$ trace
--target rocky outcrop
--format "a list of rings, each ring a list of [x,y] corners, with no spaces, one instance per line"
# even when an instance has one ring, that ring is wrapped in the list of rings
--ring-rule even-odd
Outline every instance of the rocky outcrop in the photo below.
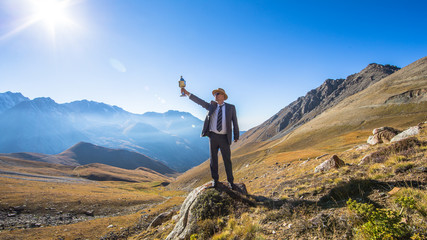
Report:
[[[409,103],[413,102],[416,103],[424,101],[427,101],[427,91],[426,87],[421,89],[416,89],[407,91],[400,94],[389,97],[385,102],[387,105],[387,103],[398,104]]]
[[[360,161],[358,165],[362,165],[374,163],[382,163],[386,161],[388,157],[392,154],[403,154],[407,153],[407,151],[414,148],[418,146],[425,146],[427,142],[423,142],[414,137],[409,137],[393,143],[386,145],[371,153],[366,154]]]
[[[391,142],[396,142],[419,134],[422,127],[420,126],[413,126],[402,132],[398,134],[391,139]]]
[[[206,184],[194,189],[187,197],[183,203],[177,218],[178,220],[172,232],[168,235],[167,240],[179,240],[188,238],[197,221],[205,218],[211,214],[226,214],[229,206],[233,205],[233,202],[237,202],[245,205],[254,206],[254,202],[247,198],[247,193],[246,186],[242,183],[235,185],[238,187],[233,190],[228,186],[222,183],[218,184],[214,189],[212,181]],[[203,202],[208,199],[208,202]]]
[[[373,135],[368,137],[367,143],[373,145],[375,145],[381,143],[389,143],[393,137],[397,135],[400,131],[390,127],[382,127],[378,128],[375,128],[373,131]]]
[[[337,169],[345,165],[344,161],[340,159],[337,155],[333,155],[331,158],[325,161],[316,167],[314,171],[315,173],[327,171],[331,170],[333,168]]]
[[[241,142],[262,141],[272,138],[274,139],[281,136],[314,118],[326,110],[336,105],[344,99],[361,91],[384,78],[399,70],[398,66],[382,65],[372,63],[360,72],[349,76],[345,79],[328,79],[319,87],[310,91],[303,97],[301,97],[284,108],[272,117],[260,125],[251,129],[241,137]]]

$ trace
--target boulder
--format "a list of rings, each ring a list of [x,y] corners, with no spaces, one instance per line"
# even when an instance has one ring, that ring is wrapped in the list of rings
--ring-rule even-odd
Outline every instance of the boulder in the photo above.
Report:
[[[189,238],[189,237],[194,226],[197,221],[200,220],[200,211],[198,211],[197,206],[200,205],[199,200],[206,198],[205,194],[212,194],[212,191],[215,191],[217,200],[222,201],[222,200],[233,203],[234,202],[239,202],[245,205],[255,206],[255,203],[250,200],[246,195],[247,194],[246,187],[243,183],[238,183],[236,188],[233,191],[228,184],[219,183],[214,189],[213,185],[213,181],[208,183],[194,189],[187,197],[184,201],[182,205],[177,218],[178,220],[173,230],[168,236],[165,240],[180,240]]]
[[[319,172],[328,171],[333,168],[339,168],[345,165],[344,161],[340,159],[337,155],[333,155],[331,158],[325,161],[316,167],[314,171],[315,173]]]
[[[367,143],[373,145],[381,143],[389,143],[393,137],[397,135],[400,131],[390,127],[381,127],[379,128],[375,128],[373,131],[373,135],[368,137]]]
[[[156,227],[171,219],[174,213],[174,211],[169,211],[160,214],[151,222],[148,228],[150,229],[151,228]]]
[[[391,142],[396,142],[419,134],[420,132],[421,127],[419,126],[413,126],[415,127],[411,127],[404,131],[394,136],[391,140]]]

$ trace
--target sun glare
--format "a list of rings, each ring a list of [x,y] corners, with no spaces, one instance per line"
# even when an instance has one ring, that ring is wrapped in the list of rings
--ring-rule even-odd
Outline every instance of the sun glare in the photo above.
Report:
[[[68,15],[67,11],[67,7],[69,7],[69,1],[65,0],[60,1],[58,0],[33,0],[34,7],[35,13],[34,17],[37,22],[43,22],[46,26],[52,37],[55,37],[57,30],[62,30],[72,23],[72,22]]]
[[[70,6],[76,4],[77,2],[83,0],[27,0],[27,3],[25,5],[31,13],[31,15],[27,16],[26,21],[22,24],[16,27],[9,32],[0,37],[0,41],[18,33],[34,25],[39,24],[44,24],[46,29],[53,39],[55,39],[58,31],[67,32],[73,27],[76,27],[76,25],[72,20],[68,11]],[[17,8],[19,7],[17,4]]]
[[[35,18],[45,22],[47,24],[51,26],[68,22],[69,20],[66,12],[67,2],[64,1],[60,2],[53,0],[36,0],[34,1],[35,5],[35,11],[36,13]]]

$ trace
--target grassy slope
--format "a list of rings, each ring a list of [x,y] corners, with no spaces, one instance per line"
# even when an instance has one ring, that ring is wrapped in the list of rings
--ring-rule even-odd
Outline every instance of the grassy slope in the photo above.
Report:
[[[258,191],[260,187],[254,181],[248,182],[249,177],[261,176],[269,172],[269,168],[277,163],[282,164],[296,161],[300,159],[314,158],[327,153],[334,153],[345,150],[357,144],[365,143],[373,128],[384,126],[389,126],[403,129],[427,120],[427,102],[403,104],[383,104],[390,97],[414,89],[427,88],[427,58],[423,58],[404,68],[364,90],[344,100],[339,104],[287,135],[275,141],[249,144],[234,150],[232,154],[234,171],[236,181],[242,181],[246,183],[250,191]],[[210,180],[209,164],[206,162],[201,165],[190,170],[178,177],[176,182],[171,185],[178,188],[189,189]],[[224,168],[220,162],[220,177],[225,178]]]
[[[383,126],[391,126],[402,130],[427,120],[427,102],[399,104],[384,104],[389,97],[411,90],[427,88],[427,58],[423,58],[365,90],[346,99],[342,102],[283,138],[270,142],[252,143],[233,150],[233,164],[236,181],[244,182],[252,195],[265,197],[273,201],[285,200],[285,207],[279,209],[258,207],[249,211],[249,215],[253,222],[257,224],[257,234],[265,239],[302,239],[341,239],[344,235],[355,234],[352,215],[345,207],[345,201],[350,198],[373,202],[376,206],[392,209],[398,212],[401,210],[393,201],[401,196],[415,196],[418,210],[409,217],[411,224],[421,231],[426,231],[427,192],[425,186],[427,179],[422,169],[426,167],[427,146],[414,147],[407,151],[397,153],[392,149],[385,158],[385,162],[359,166],[359,162],[363,156],[388,147],[388,143],[359,150],[358,146],[365,144],[368,136],[372,134],[372,129]],[[210,180],[209,164],[207,162],[181,175],[171,186],[183,189],[189,189]],[[342,168],[323,173],[314,173],[314,168],[333,154],[337,154],[348,165]],[[417,138],[422,141],[427,141],[427,130],[425,127]],[[324,226],[315,225],[315,219],[320,216],[325,217]],[[403,189],[394,195],[388,193],[395,185]],[[220,166],[220,176],[225,180],[224,167]],[[294,206],[288,208],[286,204]],[[328,155],[317,159],[324,154]]]

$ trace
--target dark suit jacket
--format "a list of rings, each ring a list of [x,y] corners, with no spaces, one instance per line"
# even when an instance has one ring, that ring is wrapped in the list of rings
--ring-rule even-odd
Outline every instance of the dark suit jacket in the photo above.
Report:
[[[229,143],[231,146],[232,140],[232,131],[234,134],[234,140],[238,140],[239,138],[239,129],[236,115],[236,111],[235,106],[231,104],[225,103],[226,109],[226,118],[227,138]],[[204,108],[208,110],[208,112],[204,122],[204,124],[202,132],[202,136],[208,136],[209,132],[210,120],[211,119],[213,114],[217,107],[217,103],[213,101],[210,102],[212,103],[207,103],[207,102],[199,98],[193,94],[191,94],[190,97],[191,100],[200,105]]]

